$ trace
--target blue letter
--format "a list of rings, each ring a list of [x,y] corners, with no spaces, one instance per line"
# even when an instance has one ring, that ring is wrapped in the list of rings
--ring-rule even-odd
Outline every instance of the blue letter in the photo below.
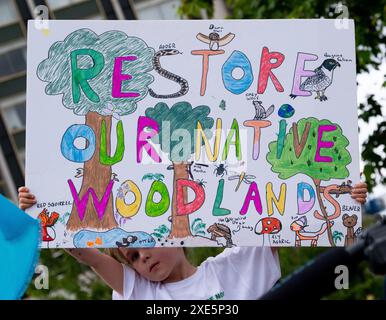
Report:
[[[222,68],[222,76],[224,85],[226,89],[234,94],[241,94],[249,88],[253,81],[253,76],[251,64],[246,55],[239,51],[234,51],[224,64]],[[235,79],[232,75],[232,73],[235,68],[241,68],[244,72],[243,76],[239,79]]]
[[[96,140],[95,135],[93,131],[89,126],[82,124],[81,125],[75,124],[68,128],[63,136],[61,144],[61,151],[64,157],[69,160],[75,162],[85,162],[91,159],[93,155],[95,150]],[[88,146],[84,149],[78,149],[74,144],[75,139],[79,138],[80,136],[88,141]]]
[[[310,211],[314,205],[315,201],[315,192],[311,185],[307,183],[303,182],[299,182],[297,186],[297,195],[298,209],[298,213],[299,215],[304,214]],[[304,196],[304,191],[307,190],[309,194],[311,200],[305,201]]]

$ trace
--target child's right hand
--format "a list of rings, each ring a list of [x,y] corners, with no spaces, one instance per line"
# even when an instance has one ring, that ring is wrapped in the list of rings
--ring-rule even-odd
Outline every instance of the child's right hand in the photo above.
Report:
[[[31,193],[27,187],[23,186],[18,189],[18,193],[19,207],[20,209],[25,210],[33,206],[37,202],[34,195]]]

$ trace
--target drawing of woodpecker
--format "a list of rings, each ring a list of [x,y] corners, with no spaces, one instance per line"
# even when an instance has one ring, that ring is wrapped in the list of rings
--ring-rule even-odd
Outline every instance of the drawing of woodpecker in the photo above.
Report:
[[[328,100],[324,93],[327,88],[332,84],[333,80],[333,73],[336,67],[340,67],[341,66],[336,60],[332,59],[325,59],[319,67],[314,70],[315,75],[306,78],[304,82],[300,85],[300,89],[304,91],[316,92],[316,96],[315,99],[320,99],[318,100],[322,101]],[[294,99],[298,96],[290,93],[290,98]]]

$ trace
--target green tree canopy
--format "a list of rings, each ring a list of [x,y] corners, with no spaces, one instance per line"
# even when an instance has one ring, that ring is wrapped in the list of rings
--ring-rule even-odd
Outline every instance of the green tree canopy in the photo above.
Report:
[[[193,108],[189,102],[183,101],[175,103],[170,109],[166,103],[162,102],[157,103],[153,108],[146,108],[145,115],[150,118],[151,118],[157,122],[159,126],[159,134],[153,137],[152,141],[160,145],[162,151],[168,153],[171,161],[184,161],[188,160],[195,150],[195,131],[198,121],[200,122],[207,137],[209,138],[213,135],[210,130],[214,124],[214,119],[208,116],[210,112],[210,108],[204,104]],[[170,134],[164,131],[170,128]],[[173,133],[176,133],[179,139],[173,136]],[[189,136],[188,140],[184,134],[184,133]],[[205,142],[201,141],[201,145]]]
[[[352,161],[351,156],[346,148],[349,142],[342,132],[341,128],[336,124],[331,123],[329,120],[321,120],[311,117],[299,120],[297,124],[299,140],[300,141],[307,123],[311,124],[310,125],[308,137],[305,143],[304,148],[299,157],[295,154],[294,137],[294,126],[292,126],[286,136],[281,157],[277,158],[278,142],[274,141],[269,144],[269,152],[267,155],[267,160],[272,166],[272,171],[278,173],[279,178],[283,179],[287,179],[299,173],[305,174],[312,178],[327,181],[331,179],[344,179],[350,174],[346,166]],[[330,141],[334,143],[333,148],[323,148],[319,151],[321,156],[327,156],[332,158],[332,162],[319,162],[315,161],[315,155],[317,150],[318,132],[319,125],[332,125],[336,127],[336,130],[323,132],[322,141]]]

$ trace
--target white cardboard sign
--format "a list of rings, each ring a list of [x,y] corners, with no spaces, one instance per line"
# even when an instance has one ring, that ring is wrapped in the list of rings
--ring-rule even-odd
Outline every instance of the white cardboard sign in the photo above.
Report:
[[[361,228],[361,207],[350,198],[351,186],[359,180],[359,154],[357,115],[354,25],[351,19],[347,29],[336,28],[334,20],[314,20],[119,21],[50,21],[48,30],[38,30],[30,20],[28,31],[28,57],[26,183],[39,201],[28,212],[42,221],[44,247],[260,246],[340,246],[354,241]]]

